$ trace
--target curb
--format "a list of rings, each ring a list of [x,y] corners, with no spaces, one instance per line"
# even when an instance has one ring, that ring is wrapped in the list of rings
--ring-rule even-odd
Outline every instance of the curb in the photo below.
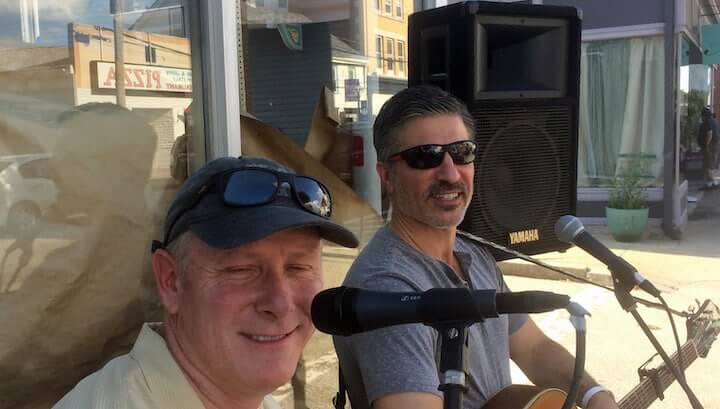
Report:
[[[508,260],[497,263],[504,275],[508,275],[539,279],[569,281],[582,282],[539,265],[533,264],[523,260]],[[600,271],[587,266],[569,265],[553,265],[553,267],[600,285],[608,286],[612,286],[612,278],[610,274],[607,270]]]

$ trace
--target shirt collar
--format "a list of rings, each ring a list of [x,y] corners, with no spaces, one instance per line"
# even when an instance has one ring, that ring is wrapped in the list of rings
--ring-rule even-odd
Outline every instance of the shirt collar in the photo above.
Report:
[[[143,373],[147,385],[157,402],[157,407],[191,408],[196,409],[204,406],[171,354],[164,339],[159,333],[162,329],[162,323],[145,323],[142,328],[137,341],[129,354],[137,363]]]
[[[181,409],[195,409],[204,408],[203,404],[171,354],[164,339],[161,334],[163,327],[162,323],[145,323],[132,350],[130,355],[137,363],[143,373],[148,388],[156,399],[157,407],[171,407]],[[270,396],[266,396],[258,409],[280,409]]]

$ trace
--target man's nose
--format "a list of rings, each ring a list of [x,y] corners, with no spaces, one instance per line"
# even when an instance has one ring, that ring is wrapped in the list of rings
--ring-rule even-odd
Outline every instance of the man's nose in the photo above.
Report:
[[[438,179],[443,180],[450,182],[457,182],[460,178],[460,174],[457,168],[458,165],[455,164],[449,152],[443,152],[443,159],[437,170]]]
[[[293,308],[292,295],[290,284],[285,276],[277,273],[269,273],[267,279],[262,283],[259,295],[256,302],[256,309],[263,314],[275,317],[281,317],[290,312]]]

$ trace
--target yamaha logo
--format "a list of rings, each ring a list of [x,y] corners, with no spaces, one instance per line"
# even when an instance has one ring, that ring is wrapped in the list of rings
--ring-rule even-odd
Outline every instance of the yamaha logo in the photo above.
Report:
[[[509,238],[510,244],[519,244],[536,241],[540,240],[539,229],[530,229],[528,230],[518,231],[509,233]]]

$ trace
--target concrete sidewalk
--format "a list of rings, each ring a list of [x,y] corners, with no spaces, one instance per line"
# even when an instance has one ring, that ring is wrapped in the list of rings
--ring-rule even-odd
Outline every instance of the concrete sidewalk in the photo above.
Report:
[[[711,281],[720,281],[720,188],[703,192],[690,216],[690,220],[681,240],[673,240],[665,236],[658,223],[651,223],[645,236],[641,241],[633,243],[616,242],[603,224],[585,227],[599,240],[638,269],[640,273],[653,282],[662,290],[670,290],[688,284]],[[611,281],[609,272],[603,264],[579,248],[574,247],[565,252],[553,252],[539,255],[534,258],[600,284],[609,285]],[[559,274],[521,260],[510,260],[500,263],[505,274],[550,279],[566,279]]]

